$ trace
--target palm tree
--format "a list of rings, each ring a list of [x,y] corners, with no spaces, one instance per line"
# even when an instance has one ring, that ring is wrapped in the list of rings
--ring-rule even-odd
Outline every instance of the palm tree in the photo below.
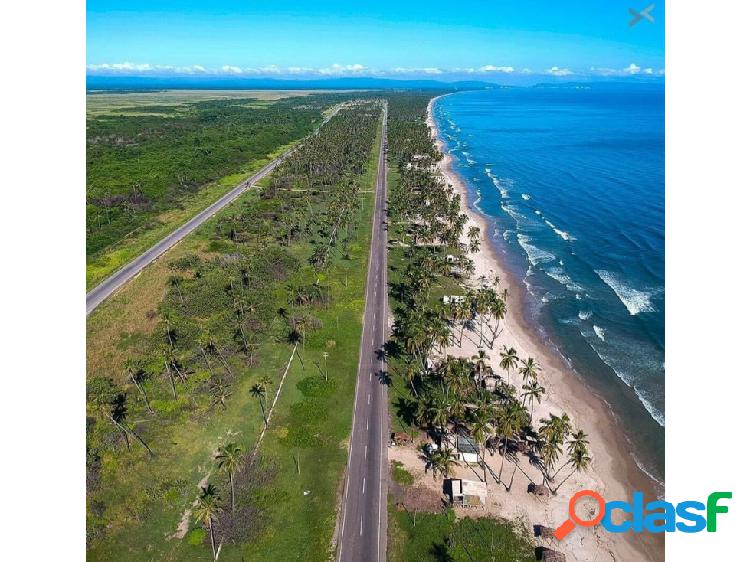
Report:
[[[576,472],[581,472],[587,469],[591,460],[588,450],[588,442],[586,434],[579,429],[571,438],[568,442],[568,460],[563,466],[570,464],[573,468],[570,472],[557,487],[551,490],[555,495],[569,477]]]
[[[269,426],[266,412],[265,408],[266,392],[267,389],[262,378],[260,382],[253,385],[250,390],[250,394],[254,397],[258,398],[262,412],[265,427]]]
[[[553,467],[562,452],[562,446],[571,429],[570,419],[565,412],[560,416],[551,414],[549,418],[541,421],[539,433],[542,439],[540,445],[541,458],[543,462],[543,470],[546,479],[550,481],[554,480],[554,475],[549,474]]]
[[[425,402],[421,402],[422,409],[421,418],[435,430],[439,430],[438,443],[439,448],[442,448],[443,435],[445,434],[445,428],[449,421],[451,402],[444,393],[439,392],[432,392]]]
[[[514,398],[510,403],[503,407],[497,420],[497,424],[498,434],[504,438],[503,452],[503,456],[501,460],[501,466],[500,475],[502,475],[507,448],[508,440],[518,434],[528,421],[528,413],[524,406]],[[506,487],[506,491],[510,491],[510,487]]]
[[[421,370],[420,366],[416,362],[412,360],[407,360],[403,368],[402,375],[409,384],[414,394],[415,398],[419,398],[419,395],[415,386],[414,381],[416,377],[420,374]]]
[[[431,454],[429,458],[429,464],[433,472],[433,478],[440,472],[445,478],[452,474],[454,465],[458,464],[453,455],[453,450],[447,447],[439,449]]]
[[[474,363],[476,370],[477,374],[481,376],[488,370],[489,366],[489,357],[484,349],[478,349],[478,353],[471,358]]]
[[[492,340],[490,343],[490,348],[494,348],[494,344],[499,332],[500,321],[505,318],[506,310],[506,301],[501,297],[493,293],[493,296],[489,303],[488,311],[496,321],[495,327],[491,329],[492,331]]]
[[[479,407],[474,413],[474,417],[471,429],[471,434],[480,446],[483,471],[485,484],[487,481],[487,471],[485,459],[486,449],[486,442],[490,433],[488,429],[490,427],[491,415],[486,407]]]
[[[507,382],[510,386],[509,377],[509,373],[511,369],[515,369],[518,364],[519,358],[516,351],[513,347],[509,348],[504,345],[502,350],[500,354],[501,356],[501,360],[500,365],[502,369],[506,370],[507,376]]]
[[[129,377],[140,393],[143,398],[147,409],[149,413],[154,414],[154,412],[150,405],[148,397],[143,386],[149,377],[149,373],[139,366],[135,361],[128,359],[126,362],[126,367]]]
[[[196,506],[193,512],[197,521],[207,527],[209,532],[212,550],[214,560],[216,560],[217,554],[214,534],[213,521],[216,520],[221,510],[219,503],[219,498],[216,489],[213,485],[209,484],[205,487],[203,487]]]
[[[461,324],[461,327],[459,341],[459,347],[462,347],[462,343],[464,332],[465,327],[467,322],[472,318],[472,311],[471,302],[467,299],[458,303],[457,310],[457,317]]]
[[[235,498],[234,475],[241,467],[243,463],[243,451],[241,447],[235,443],[228,443],[219,449],[215,459],[219,470],[227,473],[230,483],[231,503],[233,513],[235,509]]]
[[[539,405],[541,402],[541,398],[546,391],[544,387],[540,386],[536,380],[532,380],[531,384],[524,384],[521,389],[525,391],[521,396],[524,405],[528,399],[530,406],[530,422],[533,422],[533,417],[534,399]]]
[[[521,361],[522,366],[519,371],[523,378],[523,382],[526,383],[530,379],[536,381],[538,377],[538,372],[541,370],[533,357],[529,357],[528,359]]]

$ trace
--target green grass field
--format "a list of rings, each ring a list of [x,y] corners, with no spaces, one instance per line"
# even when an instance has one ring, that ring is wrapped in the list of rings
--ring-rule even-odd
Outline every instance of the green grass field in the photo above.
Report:
[[[330,301],[314,311],[321,327],[308,333],[291,366],[256,463],[238,495],[239,503],[250,506],[251,520],[243,540],[222,546],[221,560],[326,560],[329,555],[338,505],[337,494],[345,466],[359,350],[377,154],[375,138],[365,173],[357,178],[362,203],[346,251],[334,253],[327,268],[322,273],[305,264],[284,283],[269,283],[270,307],[287,307],[288,285],[318,279],[329,289]],[[231,440],[250,450],[263,424],[259,401],[248,392],[263,375],[271,378],[274,392],[293,349],[282,337],[285,327],[278,318],[257,345],[254,366],[234,356],[229,360],[236,377],[224,407],[208,405],[198,390],[208,374],[200,370],[190,377],[189,384],[181,386],[177,401],[172,399],[163,383],[148,388],[158,422],[138,410],[135,427],[157,454],[151,460],[141,447],[102,449],[96,482],[89,482],[87,524],[90,560],[204,560],[211,555],[204,531],[191,517],[185,538],[170,538],[198,491],[197,485],[212,469],[215,448]],[[160,325],[156,313],[172,297],[166,280],[175,275],[171,263],[196,256],[208,261],[219,257],[227,246],[215,240],[221,220],[236,215],[241,208],[264,207],[268,203],[255,191],[246,193],[153,264],[89,316],[87,324],[87,377],[108,376],[125,383],[124,362],[148,341]],[[314,240],[303,239],[287,248],[288,253],[305,263],[312,250]],[[215,473],[208,480],[219,487],[223,501],[227,502],[227,478]]]
[[[458,519],[452,509],[439,514],[427,513],[411,514],[389,506],[389,529],[388,562],[477,562],[481,561],[506,562],[531,562],[536,560],[533,541],[521,524],[509,521],[502,521],[488,517],[475,518],[467,517]]]
[[[343,95],[305,92],[167,92],[87,95],[87,288],[91,288],[178,226],[308,134],[321,122],[324,113]]]

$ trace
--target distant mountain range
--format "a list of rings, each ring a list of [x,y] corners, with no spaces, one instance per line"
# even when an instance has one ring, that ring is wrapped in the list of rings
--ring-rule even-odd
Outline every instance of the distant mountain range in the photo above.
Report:
[[[159,89],[246,89],[250,90],[271,89],[275,90],[304,89],[413,89],[457,90],[489,88],[497,88],[503,86],[483,81],[464,81],[442,82],[437,80],[419,79],[397,79],[370,77],[350,77],[315,79],[286,79],[202,76],[190,77],[100,76],[88,75],[86,79],[86,90],[124,90]]]

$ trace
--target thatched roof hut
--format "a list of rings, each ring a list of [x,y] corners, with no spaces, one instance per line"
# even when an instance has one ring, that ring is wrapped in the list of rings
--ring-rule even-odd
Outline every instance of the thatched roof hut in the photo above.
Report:
[[[555,529],[541,525],[534,525],[534,536],[539,538],[546,539],[554,539],[554,533]]]
[[[564,554],[558,551],[557,551],[543,547],[540,547],[537,551],[537,559],[543,562],[565,562],[566,558]]]
[[[545,486],[532,483],[528,487],[528,492],[536,496],[541,497],[548,497],[550,494],[550,490]]]

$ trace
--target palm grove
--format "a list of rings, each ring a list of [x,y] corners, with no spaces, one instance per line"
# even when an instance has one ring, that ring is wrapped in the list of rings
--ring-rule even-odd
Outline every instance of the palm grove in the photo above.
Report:
[[[257,432],[267,425],[283,369],[269,359],[272,349],[285,360],[290,353],[307,376],[296,384],[302,399],[282,412],[285,433],[273,435],[295,460],[298,474],[303,451],[332,446],[330,471],[338,475],[343,455],[336,446],[348,433],[347,404],[351,404],[352,384],[329,374],[328,355],[339,357],[335,336],[338,322],[361,322],[349,298],[336,302],[336,294],[347,294],[351,274],[364,275],[366,263],[360,222],[369,216],[359,187],[373,152],[382,103],[373,99],[346,103],[340,112],[278,167],[259,193],[242,199],[197,233],[206,239],[203,250],[172,260],[164,300],[152,314],[157,325],[153,333],[129,336],[125,344],[130,355],[120,372],[88,373],[87,389],[87,543],[104,555],[109,536],[157,517],[167,504],[179,513],[184,506],[197,526],[187,539],[205,545],[216,555],[222,545],[244,544],[260,534],[284,495],[280,472],[282,461],[255,451]],[[195,481],[170,469],[181,425],[188,423],[217,426],[233,405],[246,403],[260,415],[262,425],[252,434],[230,434],[214,451],[208,480],[195,498]],[[327,528],[334,504],[315,507],[317,524]],[[325,536],[299,548],[329,548]],[[334,409],[337,423],[324,423]],[[145,490],[132,484],[148,480]],[[328,339],[313,337],[317,332],[328,334]],[[327,493],[335,494],[335,481]]]
[[[442,155],[434,145],[424,119],[429,95],[391,101],[389,113],[389,146],[392,165],[398,165],[398,181],[390,187],[389,208],[392,244],[391,293],[395,307],[395,324],[390,348],[391,370],[403,379],[405,392],[392,395],[399,421],[406,427],[426,429],[438,444],[437,450],[424,449],[426,466],[447,477],[458,462],[448,438],[451,433],[473,437],[479,448],[483,479],[490,477],[510,491],[518,470],[532,483],[546,486],[554,494],[573,473],[587,469],[590,459],[585,432],[573,429],[568,414],[535,420],[533,407],[542,401],[545,391],[537,378],[541,368],[533,358],[520,358],[514,348],[500,348],[500,364],[490,365],[486,350],[495,348],[506,310],[507,293],[499,288],[499,279],[480,279],[476,287],[465,283],[475,270],[470,256],[479,250],[480,234],[478,227],[467,227],[467,216],[461,212],[459,195],[435,172]],[[461,347],[469,336],[478,345],[478,353],[470,358],[447,355],[447,347]],[[484,461],[488,452],[502,454],[501,471],[496,475]],[[541,482],[535,482],[520,460],[524,456],[541,471]],[[510,383],[510,372],[518,371],[523,381],[521,389]],[[448,290],[456,293],[451,299],[440,299]]]

